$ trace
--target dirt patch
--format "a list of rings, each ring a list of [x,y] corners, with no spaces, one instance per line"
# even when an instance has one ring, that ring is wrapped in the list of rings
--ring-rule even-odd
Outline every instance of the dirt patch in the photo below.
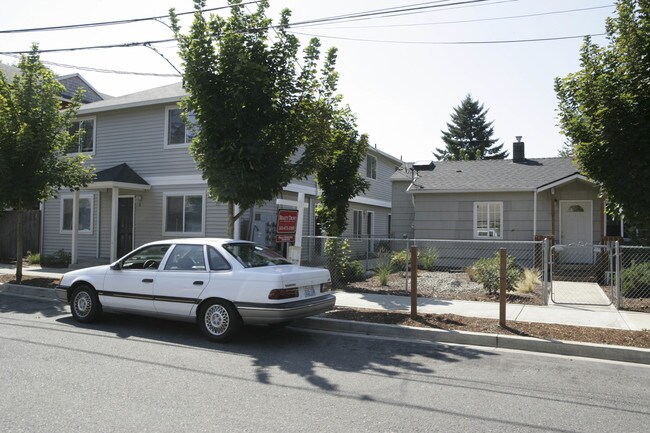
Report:
[[[58,281],[59,280],[45,277],[39,277],[24,275],[22,279],[22,285],[37,287],[48,288],[54,288]],[[14,284],[18,284],[15,279],[15,275],[4,274],[0,274],[0,284],[7,283]]]
[[[329,318],[387,324],[460,331],[522,336],[538,338],[546,340],[560,340],[590,343],[650,348],[650,331],[630,331],[613,329],[524,322],[508,322],[506,328],[501,328],[498,324],[498,320],[459,316],[451,314],[421,314],[414,320],[410,318],[409,314],[396,312],[379,312],[371,310],[344,308],[338,308],[333,311],[325,313],[325,317]]]

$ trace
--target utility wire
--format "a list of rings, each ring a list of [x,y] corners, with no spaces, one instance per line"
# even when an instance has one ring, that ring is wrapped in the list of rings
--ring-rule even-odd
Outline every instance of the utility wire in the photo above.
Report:
[[[63,25],[46,27],[0,30],[0,34],[21,33],[47,31],[54,31],[87,28],[133,23],[152,20],[157,21],[168,17],[168,15],[160,15],[162,16],[157,16],[118,20],[68,25]],[[226,6],[203,9],[203,12],[207,12],[231,8],[238,5],[230,5]],[[179,16],[193,14],[196,12],[194,10],[189,12],[176,13]],[[246,5],[260,2],[259,0],[255,0],[239,4],[242,5]]]
[[[64,68],[73,69],[91,72],[116,74],[123,75],[149,76],[158,77],[162,77],[177,78],[182,75],[176,74],[168,74],[148,72],[144,72],[128,71],[107,69],[83,66],[73,65],[49,61],[41,60],[41,62],[45,64]],[[9,57],[18,58],[18,55],[6,55]]]
[[[423,45],[480,45],[499,44],[518,43],[537,42],[563,40],[583,38],[586,36],[599,36],[606,35],[606,33],[601,33],[581,35],[541,38],[505,40],[477,41],[410,41],[388,40],[381,40],[357,38],[331,36],[298,32],[290,30],[286,30],[294,34],[328,39],[332,39],[365,42],[402,44]]]
[[[560,10],[537,13],[496,17],[473,19],[469,20],[443,21],[423,23],[395,24],[374,25],[362,26],[348,26],[326,27],[317,27],[318,30],[360,29],[381,28],[404,27],[411,27],[437,25],[457,24],[492,21],[516,19],[552,15],[585,11],[615,7],[616,6],[613,4],[599,6],[565,10]]]
[[[74,47],[55,49],[39,49],[38,52],[41,53],[48,53],[59,52],[76,51],[97,49],[120,48],[125,48],[137,46],[147,46],[152,44],[156,44],[168,42],[175,41],[175,38],[171,38],[169,39],[158,40],[150,41],[132,42],[119,44],[114,44],[90,46]],[[31,53],[31,50],[27,51],[20,51],[0,52],[0,54],[8,55],[15,54],[26,54]]]

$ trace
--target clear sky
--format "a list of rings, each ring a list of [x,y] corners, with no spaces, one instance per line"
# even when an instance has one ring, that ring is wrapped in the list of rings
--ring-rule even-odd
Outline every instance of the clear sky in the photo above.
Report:
[[[341,75],[339,89],[358,116],[359,127],[379,149],[408,161],[431,159],[434,148],[443,146],[440,136],[453,109],[468,92],[489,108],[488,120],[494,120],[495,134],[510,149],[516,135],[524,136],[527,157],[555,157],[564,142],[557,125],[553,79],[578,70],[581,38],[538,42],[464,44],[440,45],[440,42],[481,42],[549,38],[604,33],[605,18],[614,12],[614,0],[490,0],[463,5],[467,0],[271,0],[269,16],[275,19],[284,6],[292,10],[294,22],[401,6],[448,5],[406,14],[294,28],[304,42],[312,35],[319,35],[324,48],[335,46],[339,49],[338,71]],[[0,30],[41,27],[166,15],[170,6],[179,12],[192,11],[192,0],[116,0],[106,1],[56,0],[23,0],[4,7],[0,19]],[[41,49],[49,49],[167,39],[173,37],[170,29],[158,22],[146,22],[74,30],[0,34],[0,52],[28,50],[32,42],[38,42]],[[160,55],[145,46],[42,54],[45,61],[93,68],[171,74],[177,73]],[[100,73],[48,65],[59,75],[80,72],[99,92],[117,96],[178,81],[175,77],[144,77],[111,73]],[[153,46],[177,67],[181,68],[174,41]],[[224,6],[226,0],[207,0],[207,7]],[[16,63],[16,58],[0,54],[2,63]],[[607,41],[603,35],[592,38],[601,45]],[[587,8],[596,9],[559,13],[550,13]]]

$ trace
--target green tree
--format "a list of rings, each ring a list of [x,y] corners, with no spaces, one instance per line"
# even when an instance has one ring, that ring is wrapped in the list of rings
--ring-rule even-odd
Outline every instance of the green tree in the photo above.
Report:
[[[282,10],[279,25],[271,31],[272,21],[265,16],[268,0],[259,1],[255,12],[249,12],[240,0],[228,0],[232,10],[228,19],[213,15],[207,19],[202,12],[205,0],[195,0],[195,15],[188,34],[183,36],[173,8],[170,16],[184,66],[184,84],[189,95],[181,104],[185,114],[194,112],[198,129],[189,149],[208,184],[209,195],[214,200],[228,204],[228,236],[233,237],[234,221],[252,206],[274,199],[292,179],[305,177],[313,171],[322,151],[319,143],[326,130],[326,108],[321,101],[317,66],[320,53],[318,40],[314,38],[306,48],[302,68],[298,71],[297,55],[300,45],[296,37],[285,32],[289,24],[290,10]],[[239,205],[240,213],[234,214],[234,205]],[[274,32],[274,43],[268,34]]]
[[[38,46],[34,45],[30,54],[21,57],[18,66],[21,72],[10,81],[0,72],[0,180],[0,207],[11,207],[17,212],[16,279],[19,283],[22,278],[23,237],[23,211],[32,208],[37,202],[53,198],[61,188],[77,189],[86,185],[93,179],[92,168],[83,166],[86,157],[79,155],[66,155],[66,149],[79,138],[78,133],[72,135],[68,132],[76,113],[81,95],[77,94],[66,110],[61,111],[61,97],[65,89],[56,79],[54,74],[40,62]]]
[[[339,236],[344,232],[347,225],[347,214],[349,207],[349,200],[362,193],[369,187],[369,183],[360,175],[359,168],[367,153],[369,144],[367,135],[358,133],[355,116],[348,106],[340,107],[341,96],[336,94],[337,78],[336,73],[326,73],[327,81],[323,83],[322,110],[326,119],[326,127],[321,137],[324,148],[316,170],[316,178],[321,192],[316,210],[316,214],[326,233],[330,236]],[[332,71],[336,58],[335,50],[329,50],[324,69]]]
[[[606,21],[607,45],[599,46],[586,37],[580,53],[580,70],[565,77],[555,79],[555,89],[559,103],[559,121],[562,132],[569,138],[578,168],[587,176],[600,184],[603,195],[609,200],[611,213],[623,209],[626,220],[650,227],[650,152],[648,148],[650,137],[650,3],[646,0],[618,0],[617,5],[617,15]]]
[[[493,122],[487,122],[486,117],[488,110],[477,100],[473,100],[470,94],[467,94],[458,107],[454,107],[454,111],[451,115],[451,123],[447,123],[448,131],[442,131],[442,140],[447,145],[445,149],[438,148],[433,152],[435,157],[440,160],[467,160],[490,159],[503,159],[508,156],[508,152],[503,150],[503,144],[497,145],[498,139],[492,139],[494,131]]]

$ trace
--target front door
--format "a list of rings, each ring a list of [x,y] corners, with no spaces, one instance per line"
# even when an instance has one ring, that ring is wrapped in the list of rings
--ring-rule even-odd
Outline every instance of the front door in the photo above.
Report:
[[[560,205],[561,209],[560,218],[560,243],[567,246],[561,254],[561,261],[565,263],[593,263],[592,212],[592,201],[578,200],[576,201],[561,201]]]
[[[133,197],[119,197],[118,212],[118,229],[117,234],[118,238],[117,253],[117,257],[122,257],[133,250],[133,226],[134,220],[133,216],[134,210],[134,201]]]

